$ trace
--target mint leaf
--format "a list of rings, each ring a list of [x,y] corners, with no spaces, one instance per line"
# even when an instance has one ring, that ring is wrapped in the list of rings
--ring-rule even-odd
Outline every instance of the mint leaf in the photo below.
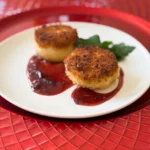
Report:
[[[101,48],[106,49],[110,49],[110,47],[113,43],[110,41],[105,41],[101,43],[100,46]]]
[[[117,59],[118,60],[123,60],[126,56],[130,55],[128,54],[130,53],[136,48],[134,46],[130,46],[123,44],[125,43],[121,43],[119,44],[115,44],[111,47],[113,48],[108,49],[112,52],[113,52]]]
[[[93,35],[95,36],[92,36],[87,39],[85,39],[79,38],[75,44],[75,47],[82,46],[92,46],[90,45],[96,46],[100,46],[101,42],[100,43],[100,39],[98,35]]]
[[[105,41],[101,43],[100,38],[98,35],[94,35],[92,36],[87,39],[79,38],[76,43],[75,46],[75,47],[84,46],[97,46],[103,49],[106,49],[112,52],[113,52],[113,53],[116,57],[118,61],[121,61],[122,60],[132,52],[135,48],[134,46],[130,46],[126,45],[123,43],[117,44],[113,44],[113,42],[111,41]]]

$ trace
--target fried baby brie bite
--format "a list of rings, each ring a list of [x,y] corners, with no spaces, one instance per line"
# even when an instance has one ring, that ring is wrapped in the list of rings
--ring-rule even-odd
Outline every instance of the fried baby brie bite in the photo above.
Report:
[[[59,25],[55,25],[43,26],[35,30],[34,39],[35,37],[36,50],[37,54],[42,58],[48,61],[55,62],[60,62],[64,60],[68,54],[70,54],[74,48],[74,45],[78,38],[76,29],[66,25],[61,25],[61,24]]]
[[[74,50],[64,61],[65,65],[66,73],[70,80],[72,80],[73,83],[82,87],[92,89],[92,90],[99,89],[103,89],[108,87],[119,77],[120,73],[118,63],[113,53],[107,50],[104,50],[98,47],[92,46],[88,47],[79,47]]]

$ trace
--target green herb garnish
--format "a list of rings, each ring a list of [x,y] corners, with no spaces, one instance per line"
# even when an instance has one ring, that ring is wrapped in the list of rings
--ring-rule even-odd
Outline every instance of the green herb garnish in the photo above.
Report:
[[[100,37],[97,35],[93,35],[95,36],[92,36],[87,39],[79,38],[77,41],[75,45],[76,47],[83,46],[97,46],[101,48],[109,50],[109,51],[113,52],[113,53],[116,57],[118,61],[120,61],[124,59],[128,54],[132,52],[135,48],[134,46],[130,46],[126,45],[123,43],[117,44],[113,44],[113,42],[111,41],[106,41],[102,42],[100,41]]]
[[[113,52],[117,59],[118,60],[123,60],[128,54],[132,52],[135,48],[134,46],[130,46],[123,44],[125,43],[121,43],[119,44],[114,44],[110,50],[111,51]]]
[[[81,46],[92,46],[90,45],[96,46],[100,46],[101,42],[100,43],[100,39],[98,35],[93,35],[95,36],[92,36],[87,39],[79,38],[76,43],[75,45],[76,47]]]

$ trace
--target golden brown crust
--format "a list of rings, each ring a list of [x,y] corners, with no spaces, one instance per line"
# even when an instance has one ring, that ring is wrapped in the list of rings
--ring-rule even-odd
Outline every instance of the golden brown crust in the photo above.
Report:
[[[103,50],[98,47],[91,46],[89,47],[81,47],[77,48],[66,58],[64,62],[67,70],[68,71],[75,75],[75,76],[80,78],[84,80],[93,81],[91,80],[99,81],[102,79],[104,79],[112,76],[114,72],[116,72],[118,69],[118,64],[116,58],[113,54],[113,53],[107,50]]]
[[[65,25],[55,25],[45,26],[45,25],[35,30],[35,40],[40,47],[44,48],[51,47],[55,49],[56,50],[57,50],[69,47],[70,45],[74,45],[77,39],[78,38],[76,29],[73,28],[69,26]]]

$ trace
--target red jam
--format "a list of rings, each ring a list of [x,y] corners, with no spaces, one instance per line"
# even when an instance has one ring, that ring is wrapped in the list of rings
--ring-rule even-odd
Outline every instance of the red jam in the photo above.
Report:
[[[72,94],[72,98],[73,98],[75,103],[79,105],[82,105],[91,106],[100,104],[110,99],[118,93],[121,88],[123,84],[123,77],[124,75],[122,70],[121,69],[120,74],[118,85],[116,89],[111,92],[104,94],[97,93],[89,89],[83,88],[80,87],[75,89]]]
[[[31,83],[31,87],[35,93],[37,93],[43,95],[55,95],[60,93],[71,87],[73,85],[72,83],[67,76],[66,77],[64,63],[54,63],[48,62],[37,56],[33,56],[29,61],[27,68],[27,71],[28,77]],[[74,90],[71,96],[76,104],[81,105],[91,106],[100,104],[110,99],[118,93],[121,88],[123,84],[123,79],[124,75],[122,70],[120,70],[120,74],[119,81],[117,88],[111,92],[104,94],[97,93],[89,89],[79,87]]]
[[[72,83],[68,78],[65,73],[65,68],[63,63],[54,63],[48,62],[44,60],[37,56],[33,56],[29,61],[27,68],[27,71],[28,77],[31,83],[31,86],[34,92],[43,95],[55,95],[60,93],[64,91],[73,85],[72,84]]]

